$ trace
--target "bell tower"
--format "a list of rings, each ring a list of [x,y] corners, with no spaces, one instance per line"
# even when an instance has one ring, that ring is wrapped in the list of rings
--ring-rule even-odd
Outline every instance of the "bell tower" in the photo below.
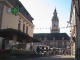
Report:
[[[60,33],[59,24],[59,20],[57,16],[57,14],[56,7],[53,14],[55,15],[52,17],[52,22],[51,33]]]

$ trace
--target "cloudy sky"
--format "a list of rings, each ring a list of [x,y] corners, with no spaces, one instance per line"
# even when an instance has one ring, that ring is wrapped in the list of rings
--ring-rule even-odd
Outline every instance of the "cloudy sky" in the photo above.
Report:
[[[50,33],[50,29],[48,28],[50,28],[52,24],[50,23],[53,21],[51,21],[55,7],[56,7],[58,14],[59,22],[60,32],[62,33],[67,32],[65,33],[70,34],[70,28],[64,28],[62,27],[66,27],[68,23],[66,22],[69,21],[70,15],[71,1],[72,0],[20,0],[24,6],[28,11],[34,19],[33,23],[34,23],[35,26],[34,33]],[[36,29],[38,28],[43,28],[41,29]],[[47,28],[49,29],[46,29]]]

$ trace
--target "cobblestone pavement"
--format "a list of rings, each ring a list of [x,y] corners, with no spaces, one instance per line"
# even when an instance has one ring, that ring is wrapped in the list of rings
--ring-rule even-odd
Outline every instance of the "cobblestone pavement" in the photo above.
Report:
[[[15,58],[11,59],[13,58],[9,59],[5,59],[8,60],[75,60],[75,57],[70,56],[58,55],[57,55],[55,56],[43,57],[31,58]],[[1,59],[0,58],[0,60],[1,60]]]
[[[51,57],[58,58],[75,58],[75,56],[67,55],[56,55]]]

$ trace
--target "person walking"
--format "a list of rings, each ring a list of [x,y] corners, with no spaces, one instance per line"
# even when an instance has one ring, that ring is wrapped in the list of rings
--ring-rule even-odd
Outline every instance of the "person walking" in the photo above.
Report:
[[[40,49],[38,45],[37,49],[38,57],[40,53]]]
[[[63,55],[65,55],[65,50],[63,50]]]

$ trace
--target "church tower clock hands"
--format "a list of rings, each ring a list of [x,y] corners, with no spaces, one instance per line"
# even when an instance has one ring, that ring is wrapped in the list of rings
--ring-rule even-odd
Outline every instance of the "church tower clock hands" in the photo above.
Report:
[[[57,14],[56,7],[53,14],[55,15],[52,17],[52,24],[51,33],[60,33],[59,24],[59,20],[57,16]]]

